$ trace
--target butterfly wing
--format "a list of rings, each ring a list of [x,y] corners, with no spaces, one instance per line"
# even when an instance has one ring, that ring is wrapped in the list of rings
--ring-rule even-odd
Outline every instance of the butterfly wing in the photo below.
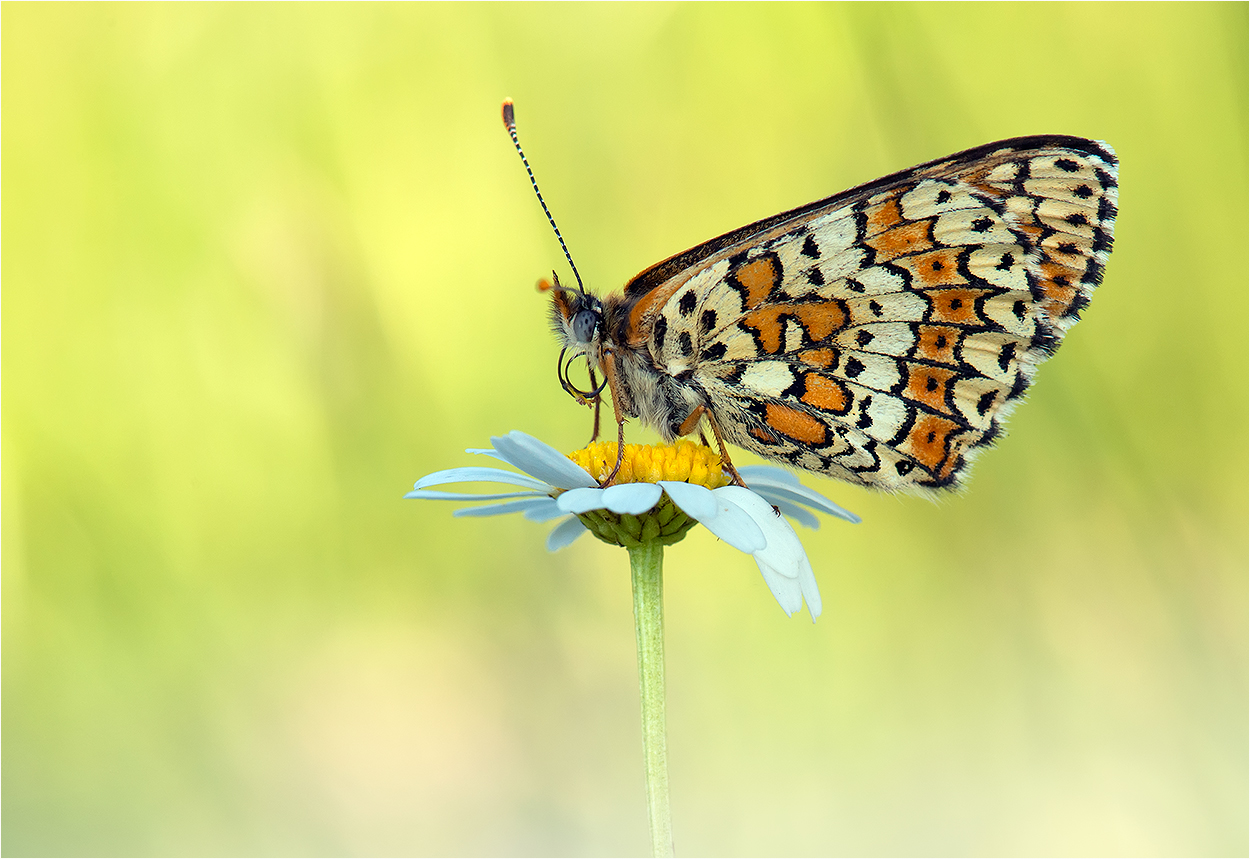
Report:
[[[916,167],[721,236],[644,271],[627,284],[619,340],[648,347],[658,370],[699,388],[728,441],[770,459],[864,485],[890,490],[955,486],[977,448],[992,442],[1011,407],[1030,385],[1037,366],[1053,353],[1100,280],[1112,243],[1117,197],[1117,159],[1108,145],[1080,138],[1047,136],[1000,141]]]

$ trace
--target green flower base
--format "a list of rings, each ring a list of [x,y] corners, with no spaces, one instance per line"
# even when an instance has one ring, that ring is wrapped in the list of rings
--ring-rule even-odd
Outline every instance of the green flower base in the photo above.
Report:
[[[617,514],[601,509],[581,514],[577,517],[597,538],[609,544],[635,549],[647,544],[656,543],[665,546],[679,542],[697,522],[677,507],[666,493],[652,510],[639,515]]]

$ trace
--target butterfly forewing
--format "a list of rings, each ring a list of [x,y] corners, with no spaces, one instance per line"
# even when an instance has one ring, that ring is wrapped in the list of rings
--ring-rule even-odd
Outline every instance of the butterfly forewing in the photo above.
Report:
[[[648,347],[658,371],[700,388],[726,440],[771,459],[859,483],[889,489],[951,486],[958,481],[972,451],[992,440],[1013,401],[1027,389],[1037,365],[1052,353],[1098,283],[1111,246],[1116,210],[1116,158],[1107,145],[1067,136],[1007,140],[926,164],[724,235],[646,270],[625,288],[628,325],[621,338]]]

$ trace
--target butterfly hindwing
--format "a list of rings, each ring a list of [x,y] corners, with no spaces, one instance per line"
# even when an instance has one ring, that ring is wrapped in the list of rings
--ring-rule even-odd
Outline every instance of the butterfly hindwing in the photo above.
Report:
[[[994,439],[1010,405],[1028,388],[1037,365],[1052,353],[1099,281],[1111,246],[1116,210],[1116,158],[1105,145],[1074,138],[1045,137],[1005,141],[933,162],[722,236],[643,272],[627,288],[629,339],[647,345],[658,371],[699,387],[727,440],[768,458],[878,488],[942,487],[956,484],[972,451]]]

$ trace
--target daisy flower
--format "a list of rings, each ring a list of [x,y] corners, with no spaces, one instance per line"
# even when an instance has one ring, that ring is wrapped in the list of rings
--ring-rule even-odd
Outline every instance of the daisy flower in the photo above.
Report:
[[[800,610],[805,599],[813,620],[821,613],[821,600],[812,567],[787,516],[810,529],[820,527],[812,509],[858,524],[861,518],[801,484],[789,471],[768,466],[746,466],[738,469],[749,488],[731,485],[720,467],[720,458],[707,447],[683,440],[671,445],[628,445],[616,481],[611,487],[599,487],[618,457],[615,443],[597,443],[568,456],[522,431],[491,438],[492,448],[466,451],[491,456],[517,468],[523,473],[492,467],[460,467],[423,476],[404,498],[488,502],[455,510],[454,516],[490,516],[517,512],[535,522],[563,519],[548,535],[546,546],[552,552],[563,548],[589,531],[603,541],[630,548],[654,541],[667,546],[680,540],[698,522],[727,544],[751,555],[780,606],[789,615]],[[428,487],[489,481],[517,487],[517,491],[474,494],[433,490]]]
[[[467,451],[490,456],[516,467],[520,472],[493,467],[463,467],[436,472],[421,478],[404,498],[486,502],[456,510],[455,516],[487,516],[518,512],[533,521],[563,520],[547,535],[548,550],[560,550],[588,531],[601,540],[629,549],[642,709],[645,776],[653,856],[673,856],[666,750],[662,588],[662,548],[682,539],[699,522],[724,542],[752,555],[772,593],[788,616],[801,609],[805,599],[813,620],[821,613],[821,599],[810,562],[785,515],[810,528],[820,526],[810,507],[854,523],[861,519],[807,488],[786,470],[754,465],[738,469],[747,487],[730,485],[717,454],[706,447],[683,440],[671,445],[626,445],[613,486],[602,487],[618,459],[616,443],[594,444],[567,456],[526,433],[515,431],[492,439],[492,448]],[[516,491],[476,494],[435,490],[428,487],[493,481],[515,487]]]

